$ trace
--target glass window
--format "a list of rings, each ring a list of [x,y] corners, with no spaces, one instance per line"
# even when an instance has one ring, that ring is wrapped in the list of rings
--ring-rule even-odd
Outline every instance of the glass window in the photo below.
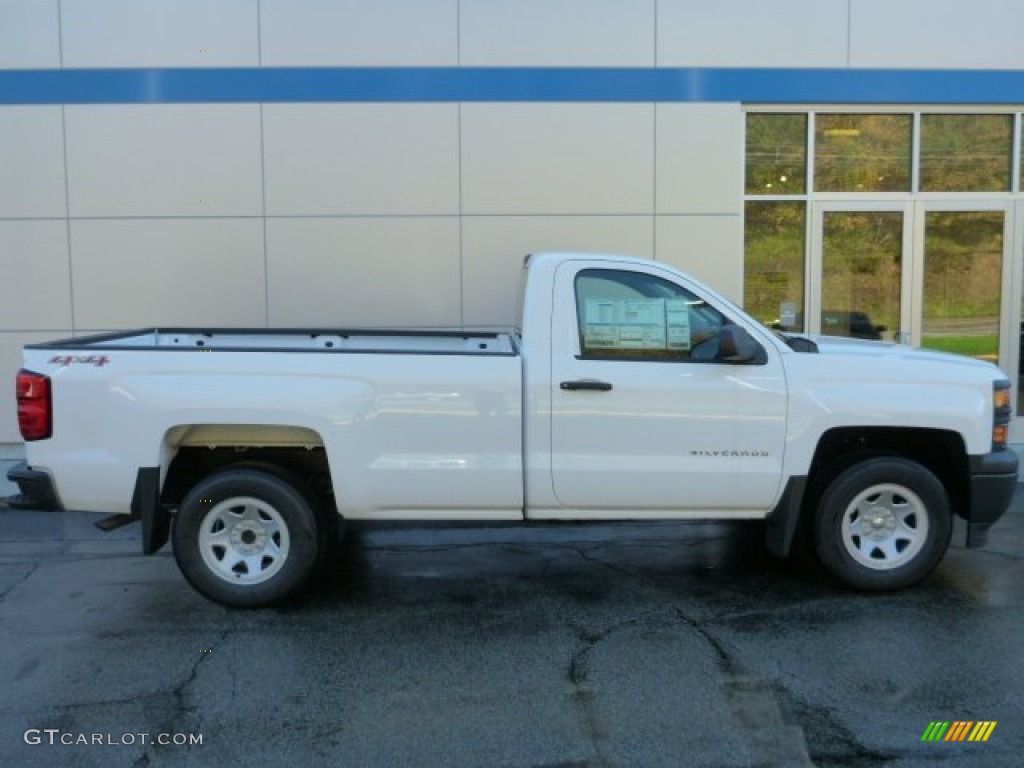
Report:
[[[815,190],[826,192],[904,192],[910,190],[912,141],[912,119],[910,115],[888,114],[820,114],[816,117],[815,138]]]
[[[762,194],[778,195],[789,194],[802,194],[806,192],[806,170],[807,118],[806,114],[748,114],[746,125],[746,193],[751,195]]]
[[[718,332],[727,321],[719,312],[682,287],[663,279],[645,273],[621,270],[583,270],[577,276],[575,284],[581,353],[585,357],[650,360],[714,360],[718,352]]]
[[[900,329],[904,217],[901,211],[826,211],[823,218],[822,257],[822,302],[821,329],[823,334],[873,340],[888,340]]]
[[[922,315],[922,347],[970,355],[998,363],[1005,214],[1001,211],[929,211],[925,219],[924,288]]]
[[[1009,191],[1011,183],[1013,116],[1007,115],[925,114],[921,116],[920,185],[921,191],[956,192]]]
[[[803,331],[804,282],[806,205],[802,202],[747,202],[745,208],[745,248],[744,299],[745,309],[760,322],[774,329],[795,332]]]

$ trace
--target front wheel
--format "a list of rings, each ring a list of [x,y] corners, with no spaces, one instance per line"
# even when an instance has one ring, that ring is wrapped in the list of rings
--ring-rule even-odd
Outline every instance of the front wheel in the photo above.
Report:
[[[317,515],[306,495],[286,479],[274,473],[253,469],[228,469],[210,476],[198,483],[183,500],[174,519],[173,540],[174,555],[181,571],[193,587],[210,599],[231,607],[262,607],[282,601],[304,585],[317,563],[321,546]]]
[[[856,588],[874,591],[895,590],[915,584],[933,571],[948,549],[952,531],[952,517],[945,487],[929,470],[913,461],[892,457],[877,457],[851,466],[834,478],[821,497],[815,516],[815,548],[823,565],[836,577]]]

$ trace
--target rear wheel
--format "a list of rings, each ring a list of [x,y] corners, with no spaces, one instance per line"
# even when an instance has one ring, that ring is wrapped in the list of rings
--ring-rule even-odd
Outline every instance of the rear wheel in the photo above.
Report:
[[[210,599],[231,607],[261,607],[277,603],[293,594],[305,584],[317,564],[324,542],[317,514],[306,494],[293,483],[275,473],[254,469],[226,469],[199,482],[182,501],[174,520],[173,545],[176,562],[190,584]]]
[[[815,516],[815,547],[822,564],[835,576],[857,588],[876,591],[899,589],[918,582],[934,570],[948,549],[952,530],[952,517],[945,487],[929,470],[913,461],[892,457],[879,457],[860,462],[842,472],[829,484],[821,498]]]

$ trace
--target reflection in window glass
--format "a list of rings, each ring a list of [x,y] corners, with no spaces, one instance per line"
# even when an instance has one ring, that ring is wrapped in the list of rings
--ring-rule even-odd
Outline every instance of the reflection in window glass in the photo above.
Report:
[[[870,340],[891,340],[900,329],[900,304],[903,240],[903,213],[891,211],[828,211],[824,213],[822,252],[822,303],[821,330],[824,335],[843,336]]]
[[[1011,182],[1013,116],[1007,115],[924,114],[921,118],[920,185],[922,191],[963,191],[970,192],[993,191],[1009,191]]]
[[[815,140],[815,190],[829,192],[893,192],[910,191],[912,141],[912,117],[908,115],[878,114],[820,114],[816,117]]]
[[[803,194],[806,190],[806,166],[807,116],[803,114],[748,114],[746,126],[746,193],[775,195],[792,194]]]
[[[805,231],[806,207],[803,202],[747,202],[745,208],[745,252],[744,301],[746,310],[765,325],[784,331],[803,331]]]
[[[978,357],[998,364],[1003,252],[1004,213],[1000,211],[945,212],[934,211],[925,214],[924,290],[922,317],[922,347]]]

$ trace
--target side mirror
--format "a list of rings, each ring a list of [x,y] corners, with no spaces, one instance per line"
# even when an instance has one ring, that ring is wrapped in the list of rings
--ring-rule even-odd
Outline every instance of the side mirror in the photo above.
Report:
[[[720,328],[718,361],[736,364],[761,364],[766,361],[766,354],[761,346],[750,334],[746,329],[736,325],[725,325]]]

